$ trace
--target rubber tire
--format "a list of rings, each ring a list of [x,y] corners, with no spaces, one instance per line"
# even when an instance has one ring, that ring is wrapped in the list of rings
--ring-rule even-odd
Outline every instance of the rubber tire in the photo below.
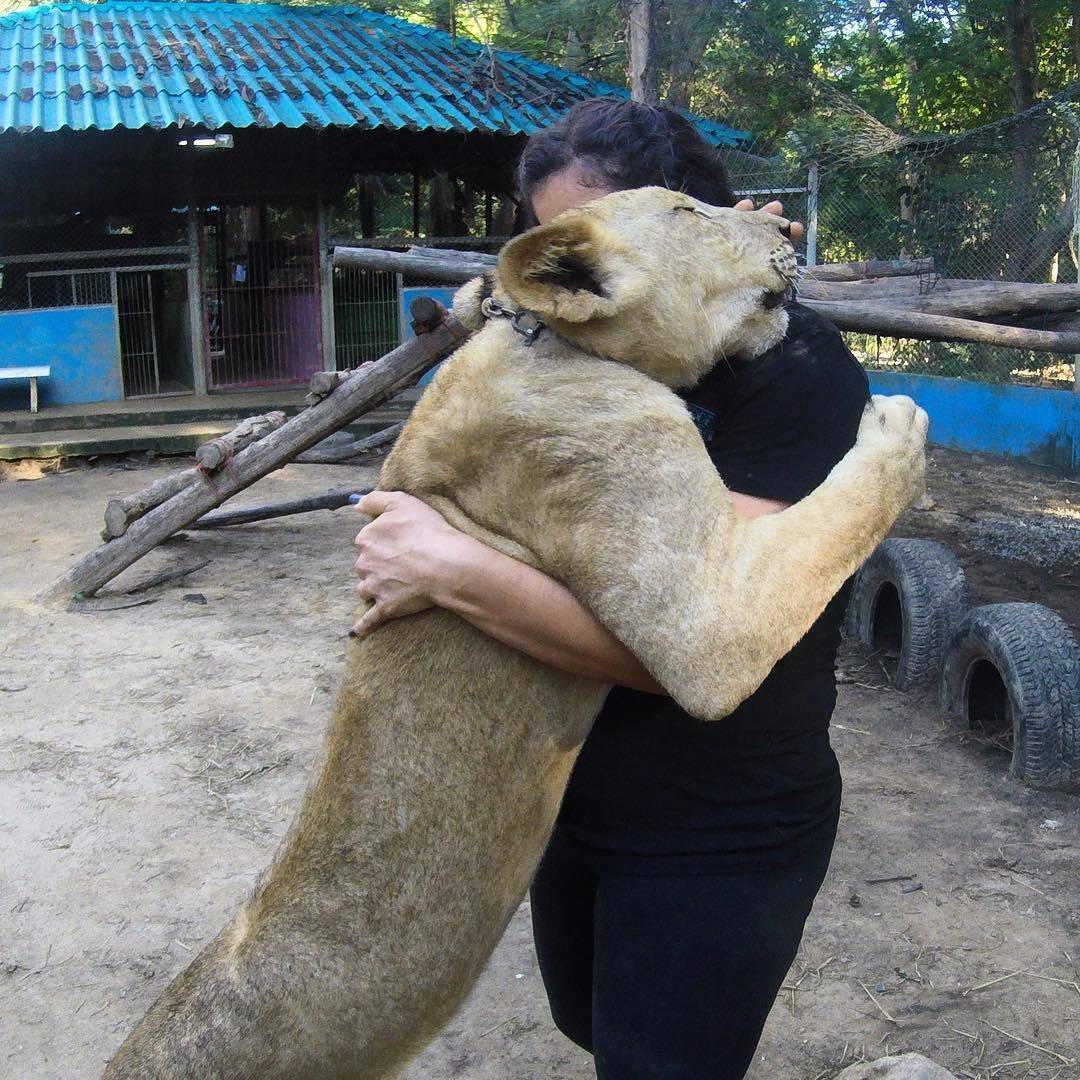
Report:
[[[1056,612],[1036,603],[1002,603],[973,608],[962,621],[951,640],[940,684],[941,705],[971,725],[970,696],[972,676],[979,661],[987,661],[994,666],[1006,689],[1012,718],[1013,756],[1009,776],[1031,786],[1041,788],[1070,788],[1080,786],[1080,648],[1064,620]]]
[[[887,539],[878,546],[856,575],[845,619],[845,633],[870,648],[874,647],[875,625],[884,588],[892,585],[899,602],[901,625],[901,642],[898,664],[891,680],[896,689],[904,690],[938,679],[950,637],[969,607],[967,582],[961,564],[949,549],[934,541],[919,539]]]

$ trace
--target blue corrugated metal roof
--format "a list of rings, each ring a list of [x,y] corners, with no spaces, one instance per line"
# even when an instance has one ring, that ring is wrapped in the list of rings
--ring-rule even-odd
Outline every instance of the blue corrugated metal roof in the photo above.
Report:
[[[495,50],[425,27],[355,7],[289,7],[280,5],[113,0],[102,3],[60,3],[44,5],[0,17],[0,131],[167,128],[327,127],[527,134],[551,122],[579,100],[599,95],[626,96],[626,92],[509,52]],[[714,143],[739,144],[747,134],[694,117],[704,135]]]

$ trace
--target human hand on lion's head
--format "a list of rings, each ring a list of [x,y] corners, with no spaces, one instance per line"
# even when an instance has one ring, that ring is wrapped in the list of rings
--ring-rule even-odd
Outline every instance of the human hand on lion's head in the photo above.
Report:
[[[781,303],[795,277],[796,261],[789,239],[791,222],[766,212],[713,207],[678,192],[652,187],[612,193],[563,214],[511,240],[502,250],[494,279],[472,281],[459,291],[453,313],[469,328],[481,324],[480,303],[486,294],[510,308],[530,310],[563,338],[591,353],[632,366],[673,387],[693,385],[714,365],[718,356],[756,357],[778,342],[787,330],[787,315]]]

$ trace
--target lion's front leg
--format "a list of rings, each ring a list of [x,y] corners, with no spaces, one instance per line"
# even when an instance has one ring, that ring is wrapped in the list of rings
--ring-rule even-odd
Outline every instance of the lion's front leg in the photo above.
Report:
[[[926,413],[905,397],[876,397],[864,414],[856,444],[813,493],[781,513],[737,522],[732,530],[723,584],[711,599],[718,608],[729,603],[743,625],[740,632],[723,613],[711,612],[712,625],[719,628],[727,644],[719,682],[703,678],[686,688],[684,706],[703,719],[726,715],[759,686],[776,662],[800,640],[842,586],[886,536],[900,514],[925,491],[925,461]]]
[[[926,415],[907,398],[876,398],[865,414],[857,443],[818,489],[782,513],[744,521],[732,513],[729,496],[700,446],[686,449],[675,467],[670,446],[650,457],[643,445],[635,476],[639,484],[644,470],[653,485],[649,505],[615,528],[599,528],[596,518],[576,538],[581,568],[568,583],[689,713],[708,720],[725,716],[757,689],[774,665],[799,641],[845,582],[884,537],[899,514],[924,490]],[[640,502],[624,483],[619,496],[629,508]]]

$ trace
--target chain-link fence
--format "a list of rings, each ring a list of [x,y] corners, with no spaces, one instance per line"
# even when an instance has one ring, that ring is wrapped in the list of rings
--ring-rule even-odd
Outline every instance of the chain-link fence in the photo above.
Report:
[[[1075,238],[1078,207],[1073,192],[1078,135],[1067,112],[1043,108],[1035,114],[986,131],[945,139],[908,142],[906,146],[856,162],[837,162],[820,173],[818,260],[839,261],[871,259],[923,259],[926,269],[912,289],[919,294],[945,293],[951,282],[979,281],[1077,284],[1079,279]],[[852,334],[851,343],[868,365],[912,372],[1067,388],[1074,387],[1075,361],[1070,355],[1019,350],[971,342],[958,343],[887,339]],[[1076,313],[1045,313],[1013,322],[1031,329],[1072,330],[1080,328]]]
[[[919,272],[902,282],[864,291],[867,298],[911,311],[922,310],[918,298],[933,294],[937,313],[950,313],[943,298],[976,282],[1079,284],[1078,241],[1080,218],[1080,83],[1074,84],[1020,114],[961,133],[908,136],[892,130],[815,72],[801,70],[765,28],[745,17],[740,27],[746,45],[773,65],[775,79],[788,81],[804,107],[785,136],[764,137],[725,156],[733,187],[758,199],[782,198],[788,216],[808,222],[808,263],[901,260],[915,263]],[[1080,362],[1070,354],[1032,351],[973,342],[930,341],[851,333],[848,342],[867,367],[1080,390]],[[1080,333],[1080,315],[1074,302],[1071,310],[1003,311],[986,317],[1028,330]],[[753,128],[753,113],[734,107],[726,118],[744,128]]]

